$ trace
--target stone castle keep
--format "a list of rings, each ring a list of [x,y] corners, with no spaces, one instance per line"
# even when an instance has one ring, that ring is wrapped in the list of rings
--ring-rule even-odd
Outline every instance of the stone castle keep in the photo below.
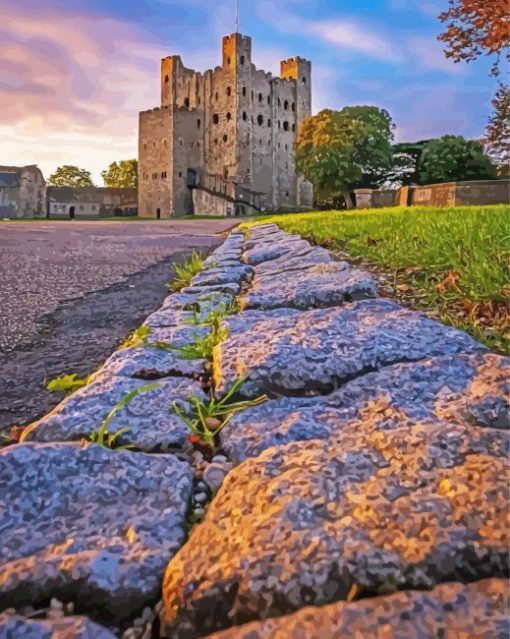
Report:
[[[294,145],[298,128],[303,119],[311,115],[311,62],[298,57],[281,62],[281,78],[255,68],[251,58],[251,38],[237,33],[223,38],[222,51],[222,66],[202,73],[185,68],[179,55],[163,58],[161,62],[161,107],[142,112],[139,121],[139,215],[164,218],[188,214],[241,215],[259,210],[263,211],[307,209],[312,206],[313,194],[311,185],[295,173]]]

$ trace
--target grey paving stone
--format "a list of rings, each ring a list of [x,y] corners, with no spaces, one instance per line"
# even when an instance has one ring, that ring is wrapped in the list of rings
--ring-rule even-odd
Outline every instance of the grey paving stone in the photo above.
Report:
[[[238,267],[229,267],[211,268],[201,272],[192,279],[192,286],[209,286],[229,284],[229,283],[240,284],[245,281],[249,281],[253,274],[253,268],[248,265],[242,264],[240,261]]]
[[[227,295],[235,296],[239,294],[240,290],[240,285],[234,282],[230,282],[222,284],[197,286],[190,286],[182,289],[181,294],[194,294],[202,297],[218,293],[229,294]]]
[[[303,240],[298,236],[292,236],[280,237],[278,240],[269,242],[254,242],[253,248],[247,248],[244,252],[242,256],[244,262],[251,265],[257,265],[263,262],[283,257],[284,256],[290,257],[300,255],[304,255],[312,249],[311,245],[307,241]]]
[[[510,626],[508,616],[508,581],[504,579],[487,579],[470,584],[452,583],[442,584],[429,591],[410,591],[365,599],[351,603],[341,602],[320,607],[307,607],[291,615],[248,624],[211,635],[208,639],[328,639],[351,638],[418,639],[474,637],[481,639],[507,639],[510,634]]]
[[[261,263],[255,267],[255,273],[259,276],[277,276],[288,273],[292,271],[297,271],[321,264],[328,264],[333,261],[329,252],[325,249],[321,247],[314,247],[303,255],[293,256],[286,256],[265,262]],[[348,262],[338,262],[346,267]]]
[[[345,301],[350,301],[376,297],[376,283],[368,272],[357,269],[352,269],[344,262],[331,262],[327,264],[320,264],[299,270],[265,275],[256,275],[249,290],[241,299],[241,306],[247,309],[252,308],[268,309],[288,306],[302,309],[333,306],[341,304]]]
[[[62,601],[72,601],[80,608],[111,620],[131,617],[158,598],[164,566],[185,540],[185,518],[192,489],[192,473],[188,464],[171,455],[151,455],[126,451],[113,451],[98,445],[29,443],[0,449],[0,521],[2,554],[0,576],[0,606],[4,608],[37,605],[54,597]]]
[[[237,319],[229,323],[231,328],[227,339],[218,346],[214,355],[214,378],[216,393],[224,393],[238,377],[247,377],[242,393],[250,397],[263,393],[286,394],[328,392],[351,379],[394,363],[420,360],[428,357],[486,350],[465,333],[432,320],[421,314],[401,307],[387,300],[364,300],[338,308],[320,309],[279,316],[269,312],[266,320],[261,312],[252,320],[248,320],[249,312],[244,313],[245,326]],[[257,328],[256,332],[249,328],[254,324]]]
[[[465,423],[480,427],[504,429],[509,427],[509,415],[508,376],[510,359],[491,353],[474,353],[433,358],[415,362],[390,366],[348,382],[337,391],[328,395],[314,398],[287,398],[271,401],[236,414],[221,432],[222,448],[228,452],[231,459],[235,464],[257,455],[267,448],[296,441],[319,439],[326,440],[343,430],[359,428],[360,423],[371,424],[378,430],[390,430],[423,422],[442,423],[446,429],[450,423]]]
[[[190,406],[187,400],[193,395],[204,399],[204,395],[199,383],[185,378],[166,378],[158,380],[156,389],[141,393],[124,406],[113,418],[108,425],[108,432],[113,433],[127,426],[127,431],[119,436],[118,443],[130,445],[145,451],[164,451],[169,449],[186,447],[187,443],[188,430],[172,408],[172,402],[176,400],[183,410],[188,410]],[[49,442],[88,439],[90,433],[97,431],[111,410],[130,392],[147,384],[147,381],[107,375],[98,379],[77,391],[58,405],[52,412],[27,427],[23,433],[27,441]]]
[[[224,292],[208,292],[202,293],[177,293],[166,297],[160,310],[177,310],[192,311],[205,310],[215,308],[222,304],[229,305],[235,296]]]
[[[466,425],[423,424],[387,432],[361,428],[342,432],[327,442],[300,442],[272,448],[232,469],[212,502],[202,523],[195,528],[188,542],[169,563],[163,585],[166,637],[202,636],[233,625],[293,612],[308,604],[322,605],[353,596],[385,594],[398,590],[430,588],[446,581],[474,581],[482,578],[507,576],[508,558],[506,515],[507,510],[508,432],[478,428]]]
[[[185,311],[167,306],[156,311],[147,317],[143,324],[151,328],[172,327],[182,325],[192,321],[194,316],[192,311]]]
[[[0,639],[116,639],[115,635],[107,629],[82,616],[74,616],[51,620],[31,619],[16,615],[0,614]]]

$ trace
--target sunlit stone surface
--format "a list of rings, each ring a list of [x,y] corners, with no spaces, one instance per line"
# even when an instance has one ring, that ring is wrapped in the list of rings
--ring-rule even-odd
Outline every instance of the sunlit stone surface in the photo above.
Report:
[[[168,637],[201,636],[218,629],[269,616],[288,613],[310,604],[319,605],[348,598],[355,587],[357,593],[384,594],[399,589],[428,588],[445,581],[468,581],[507,574],[508,544],[505,516],[508,496],[507,478],[508,432],[469,426],[424,423],[391,431],[358,428],[341,432],[327,442],[301,442],[269,449],[232,470],[209,508],[205,520],[193,532],[189,540],[168,566],[163,589]]]
[[[74,617],[65,617],[53,620],[30,619],[15,615],[0,614],[0,639],[116,639],[115,635],[105,628],[98,625],[85,617],[78,616]]]

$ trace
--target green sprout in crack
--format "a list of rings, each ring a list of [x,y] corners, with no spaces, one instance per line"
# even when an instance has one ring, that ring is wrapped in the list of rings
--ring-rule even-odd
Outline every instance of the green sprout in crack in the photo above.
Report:
[[[192,317],[184,322],[185,323],[197,326],[204,325],[212,325],[219,320],[221,320],[226,317],[236,314],[241,310],[237,299],[233,299],[229,304],[222,302],[215,308],[210,309],[203,318],[200,311],[193,307]]]
[[[152,329],[149,326],[143,325],[133,331],[131,335],[122,343],[119,349],[134,348],[141,346],[163,350],[172,350],[171,344],[161,340],[156,340],[150,341],[149,338],[152,333]]]
[[[233,402],[229,401],[235,396],[246,380],[242,378],[235,381],[231,388],[220,400],[216,400],[212,394],[206,403],[195,396],[188,399],[192,406],[192,414],[187,416],[174,400],[173,407],[176,414],[190,431],[193,443],[197,440],[201,441],[211,448],[215,447],[215,438],[237,412],[260,404],[268,400],[267,396],[263,395],[255,399]]]
[[[200,254],[193,252],[190,257],[180,264],[176,263],[172,263],[171,267],[175,273],[175,277],[172,281],[168,283],[168,288],[175,292],[179,291],[189,285],[194,276],[203,270],[203,260]]]
[[[153,390],[160,386],[156,383],[151,383],[138,388],[130,392],[116,404],[103,421],[97,431],[92,432],[89,436],[90,442],[112,449],[120,450],[132,448],[132,445],[118,445],[118,441],[120,437],[130,430],[129,426],[123,427],[112,433],[108,429],[109,424],[115,415],[125,406],[140,394]]]
[[[211,360],[213,355],[214,348],[228,337],[229,329],[228,325],[223,324],[222,320],[224,316],[220,314],[213,314],[208,324],[210,330],[208,334],[203,337],[194,334],[194,341],[182,347],[175,349],[179,357],[183,359],[206,359]]]
[[[68,396],[88,384],[89,380],[88,376],[84,378],[78,378],[76,374],[67,374],[51,380],[46,387],[50,392],[65,392]]]

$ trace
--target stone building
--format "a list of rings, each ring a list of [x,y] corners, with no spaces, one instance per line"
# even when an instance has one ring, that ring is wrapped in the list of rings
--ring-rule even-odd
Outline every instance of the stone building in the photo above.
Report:
[[[129,188],[97,187],[93,186],[77,187],[59,187],[51,186],[47,188],[48,212],[48,218],[67,218],[71,219],[122,216],[131,216],[137,214],[137,189]]]
[[[139,215],[153,217],[168,217],[189,214],[242,214],[254,210],[293,210],[311,208],[313,197],[311,185],[295,173],[294,146],[297,130],[302,120],[311,114],[311,62],[298,57],[281,62],[280,78],[255,68],[251,58],[251,38],[237,33],[223,37],[222,66],[202,73],[186,68],[178,54],[161,60],[161,106],[139,114]]]
[[[36,165],[31,165],[22,167],[8,166],[0,166],[0,218],[23,218],[44,217],[46,213],[46,183],[42,173]]]

